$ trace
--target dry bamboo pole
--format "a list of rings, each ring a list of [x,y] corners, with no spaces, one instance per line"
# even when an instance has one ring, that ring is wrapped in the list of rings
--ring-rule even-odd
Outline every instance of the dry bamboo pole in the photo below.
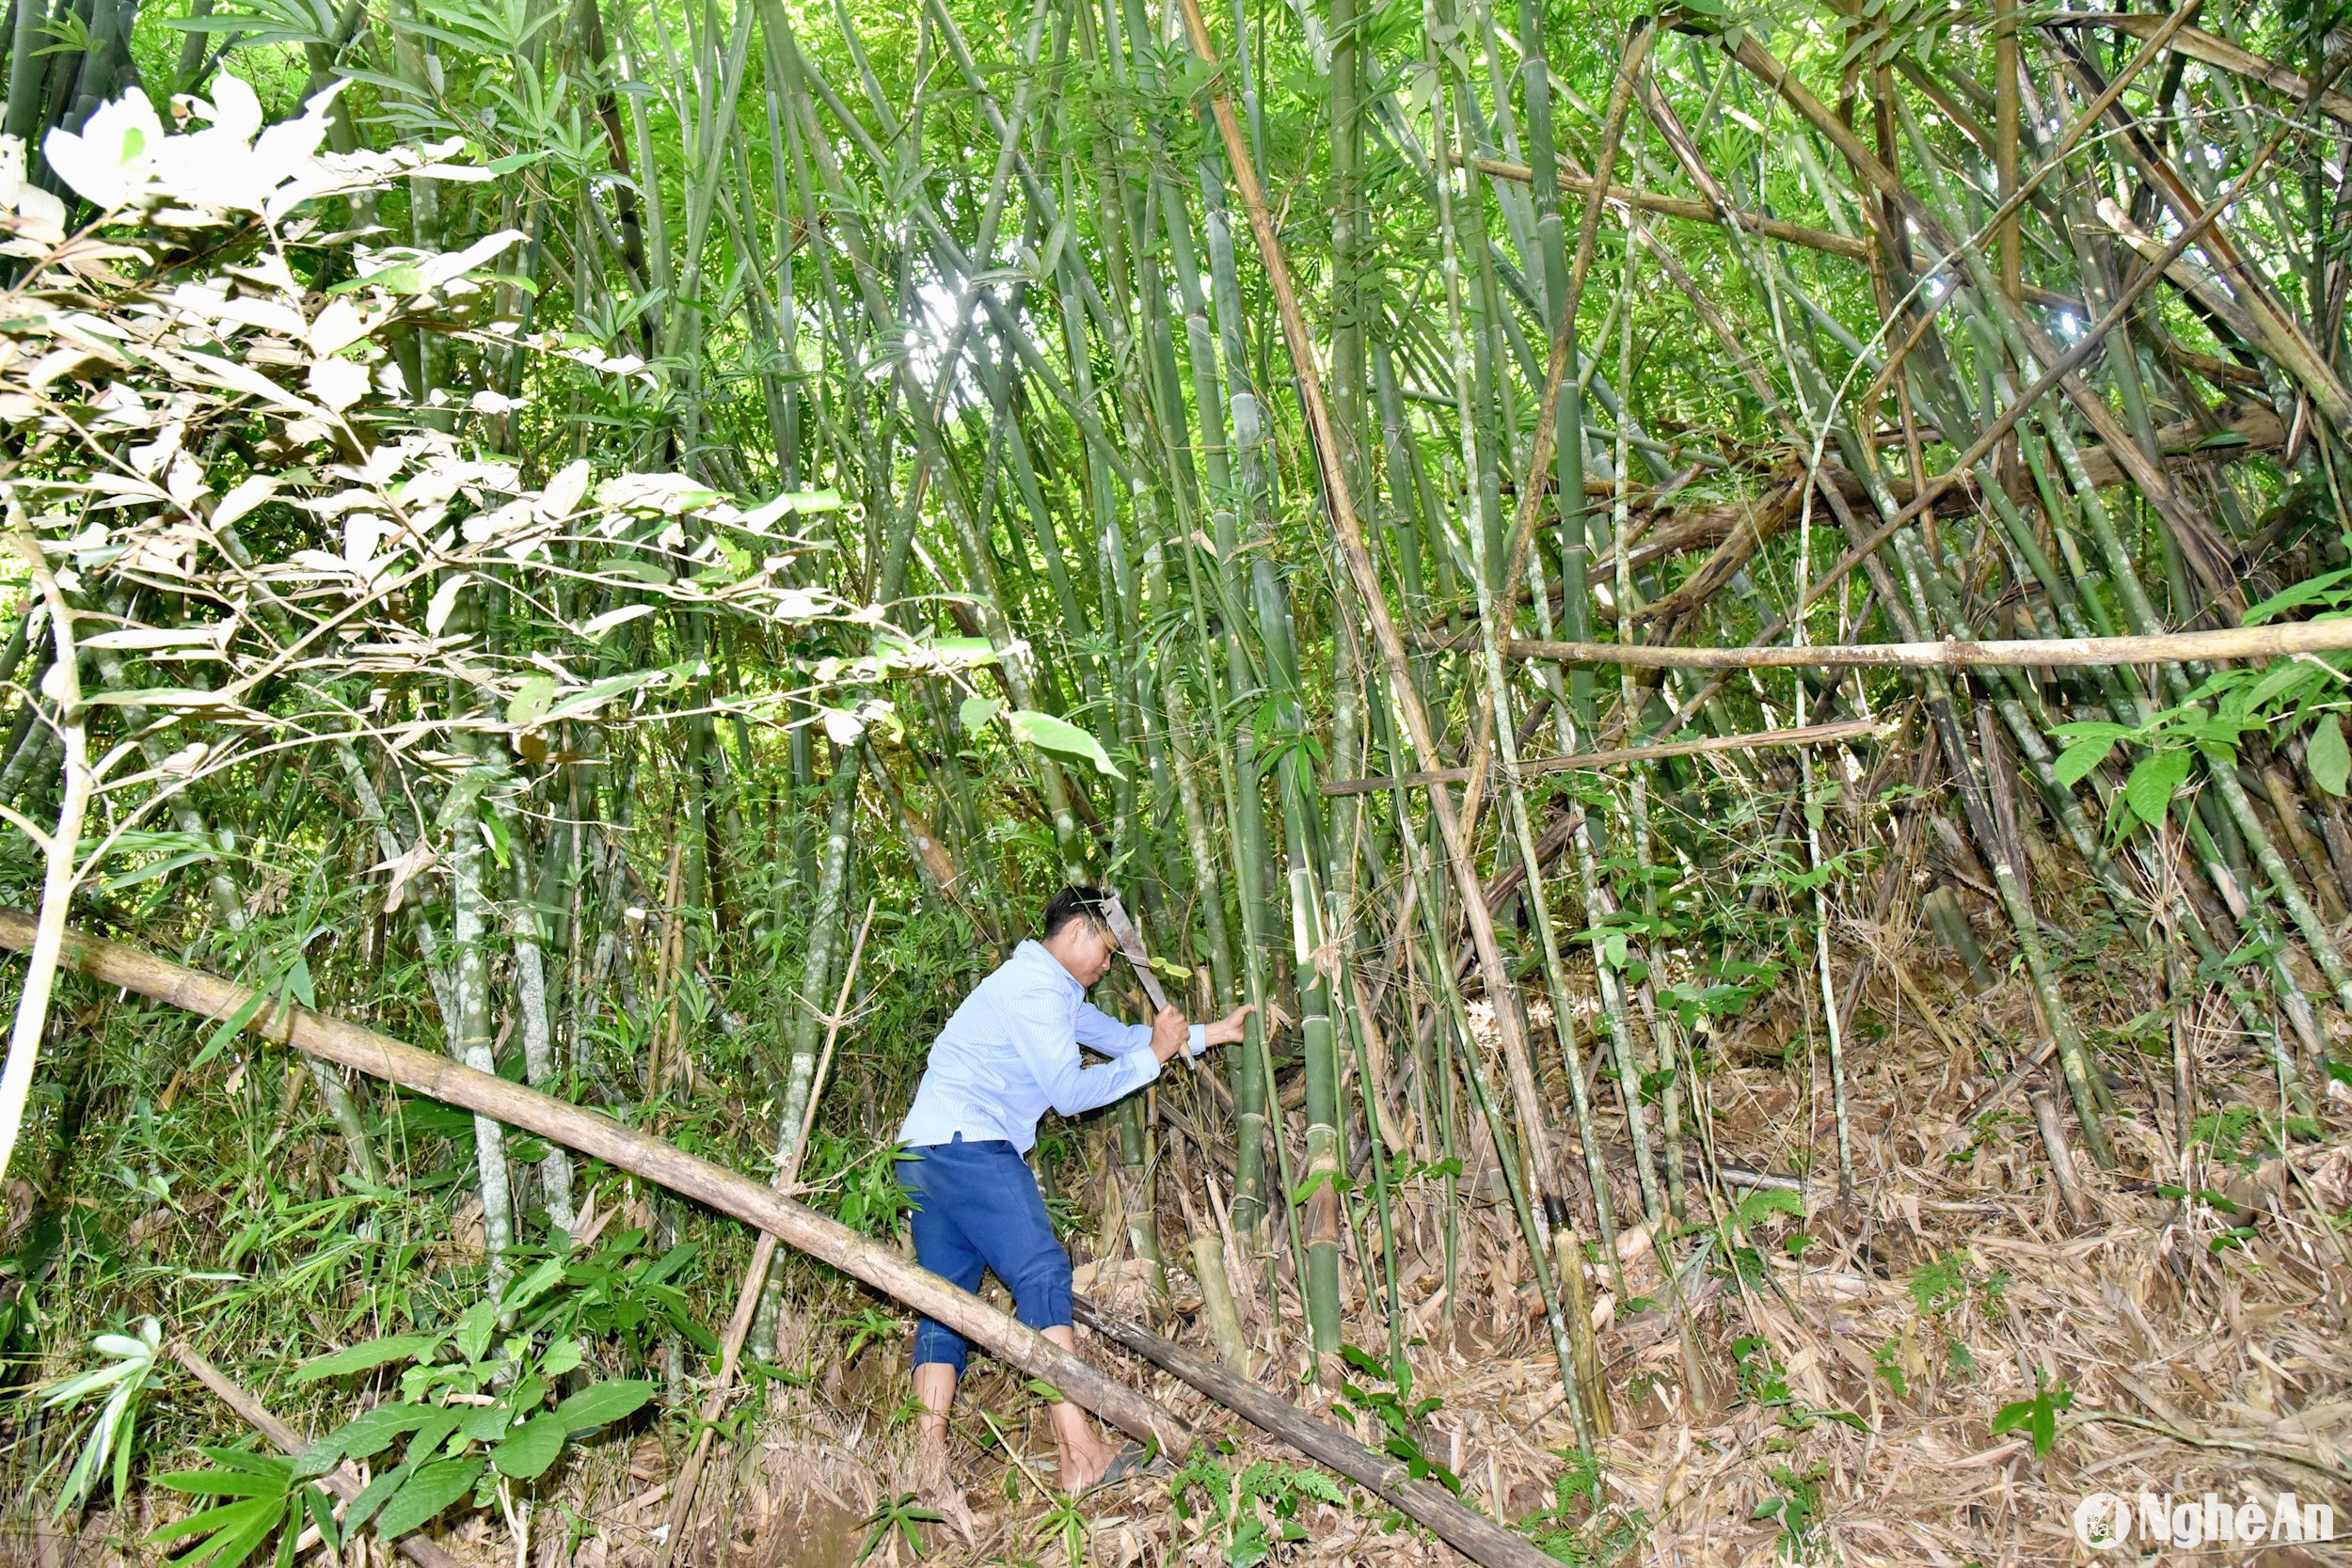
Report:
[[[1508,657],[1659,669],[1900,668],[1953,671],[1991,668],[2040,669],[2185,663],[2306,656],[2352,650],[2352,619],[2330,619],[2201,631],[2093,637],[1970,641],[1959,640],[1803,646],[1689,647],[1512,639],[1502,646]]]
[[[58,945],[59,962],[86,976],[208,1018],[249,1017],[246,1031],[553,1140],[738,1218],[941,1322],[1139,1439],[1182,1452],[1196,1438],[1192,1428],[1152,1400],[1124,1386],[1011,1317],[907,1261],[892,1248],[873,1242],[752,1180],[601,1116],[312,1009],[270,1001],[250,990],[127,945],[68,931]],[[1551,1561],[1515,1533],[1470,1511],[1438,1487],[1410,1480],[1404,1462],[1366,1449],[1331,1426],[1148,1332],[1080,1300],[1081,1320],[1163,1367],[1274,1436],[1378,1494],[1486,1568],[1543,1568]],[[24,951],[39,940],[33,916],[0,909],[0,947]]]
[[[1677,757],[1842,743],[1887,736],[1898,726],[1886,720],[1855,720],[1644,746],[1605,749],[1559,756],[1521,759],[1516,768],[1521,778],[1630,763],[1651,763]],[[1365,793],[1464,781],[1470,775],[1468,768],[1457,768],[1391,776],[1336,780],[1322,785],[1325,794]],[[1616,648],[1627,644],[1595,644]]]
[[[2263,84],[2299,103],[2312,99],[2312,85],[2308,77],[2251,53],[2223,38],[2196,27],[2170,27],[2170,19],[2155,13],[2137,14],[2107,12],[2074,13],[2060,12],[2039,21],[2040,26],[2109,29],[2146,40],[2164,34],[2169,47],[2175,53]],[[2317,96],[2318,108],[2342,123],[2352,127],[2352,97],[2324,87]]]

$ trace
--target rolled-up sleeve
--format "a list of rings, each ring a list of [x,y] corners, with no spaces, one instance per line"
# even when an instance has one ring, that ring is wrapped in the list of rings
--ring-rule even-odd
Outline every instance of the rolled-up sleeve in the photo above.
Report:
[[[1075,1033],[1079,1042],[1107,1055],[1120,1056],[1150,1048],[1152,1028],[1147,1024],[1122,1024],[1082,999],[1076,1008]],[[1188,1024],[1187,1055],[1199,1056],[1206,1050],[1205,1024]]]
[[[1120,1025],[1086,1003],[1078,1003],[1073,1021],[1068,1000],[1042,986],[1024,990],[1007,1007],[1014,1045],[1054,1110],[1068,1117],[1105,1105],[1156,1079],[1161,1069],[1156,1056],[1149,1050],[1150,1027]],[[1082,1065],[1078,1048],[1082,1041],[1112,1056],[1112,1060],[1090,1068]]]

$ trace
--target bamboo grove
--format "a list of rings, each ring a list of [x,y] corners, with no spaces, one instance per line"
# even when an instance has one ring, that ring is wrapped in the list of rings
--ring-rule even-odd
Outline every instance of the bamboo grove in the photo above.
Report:
[[[183,16],[120,0],[15,0],[5,128],[25,150],[17,215],[0,389],[24,610],[5,653],[9,889],[141,941],[612,1110],[751,1171],[819,1169],[838,1203],[860,1200],[938,1019],[1065,879],[1118,884],[1194,1017],[1258,1003],[1246,1044],[1060,1143],[1104,1254],[1207,1274],[1223,1227],[1294,1351],[1334,1376],[1351,1334],[1406,1366],[1417,1258],[1439,1258],[1452,1299],[1463,1214],[1496,1207],[1535,1281],[1562,1392],[1586,1447],[1608,1439],[1613,1394],[1590,1325],[1631,1230],[1691,1260],[1761,1181],[1836,1206],[1867,1184],[1847,1094],[1882,993],[1934,1010],[1872,934],[1923,926],[1976,979],[2026,993],[2025,1033],[1970,1068],[1984,1085],[2050,1072],[2049,1155],[2170,1180],[2201,1100],[2189,1068],[2126,1094],[2100,976],[2122,970],[2223,1007],[2288,1112],[2322,1114],[2352,1008],[2352,844],[2338,655],[1876,668],[1789,647],[2139,637],[2303,622],[2344,605],[2351,420],[2345,38],[2319,0],[2111,13],[1900,0],[1617,12],[1475,0],[854,6],[843,0],[197,0]],[[307,435],[244,381],[142,423],[115,394],[159,361],[63,347],[66,313],[137,312],[215,262],[194,240],[59,271],[43,248],[126,231],[52,154],[138,92],[296,119],[360,176],[311,198],[291,356],[245,358],[332,410]],[[27,1237],[53,1250],[94,1111],[168,1115],[163,1083],[229,1067],[213,1035],[126,1066],[92,1053],[102,1005],[68,985],[11,1059]],[[1825,1118],[1811,1183],[1750,1171],[1717,1143],[1708,1072],[1742,1022],[1777,1008]],[[594,1205],[595,1175],[483,1119],[453,1192],[478,1203],[491,1290]],[[322,1193],[398,1187],[419,1117],[326,1068],[283,1081],[336,1130]],[[350,485],[383,487],[388,569],[330,589],[302,561],[352,557]],[[379,355],[333,396],[318,329],[326,298],[354,300]],[[779,1264],[749,1331],[759,1355],[808,1281]],[[665,1243],[703,1222],[659,1205]]]

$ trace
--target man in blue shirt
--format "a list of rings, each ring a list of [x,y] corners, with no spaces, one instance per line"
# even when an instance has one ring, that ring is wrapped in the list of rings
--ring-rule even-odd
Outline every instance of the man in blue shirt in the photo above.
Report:
[[[1070,1117],[1111,1103],[1152,1081],[1180,1051],[1198,1057],[1208,1046],[1241,1040],[1248,1005],[1210,1025],[1189,1024],[1178,1008],[1163,1008],[1151,1025],[1122,1025],[1086,1002],[1084,993],[1112,967],[1116,947],[1100,909],[1105,895],[1097,888],[1070,886],[1055,896],[1045,912],[1040,940],[1025,942],[964,1000],[936,1037],[923,1079],[901,1130],[898,1177],[914,1200],[912,1227],[919,1263],[967,1291],[975,1289],[991,1269],[1014,1293],[1018,1318],[1066,1349],[1073,1349],[1071,1262],[1052,1228],[1025,1154],[1035,1144],[1037,1121],[1048,1108]],[[914,1388],[923,1408],[917,1466],[927,1487],[945,1485],[947,1418],[967,1347],[959,1335],[927,1317],[918,1325],[914,1358]],[[1075,1493],[1127,1473],[1145,1457],[1135,1444],[1115,1451],[1076,1406],[1058,1402],[1050,1407],[1064,1489]],[[1090,1067],[1081,1063],[1081,1044],[1110,1059]]]

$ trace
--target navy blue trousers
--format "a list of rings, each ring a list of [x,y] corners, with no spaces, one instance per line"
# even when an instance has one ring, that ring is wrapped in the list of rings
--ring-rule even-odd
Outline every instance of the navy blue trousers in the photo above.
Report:
[[[1054,1233],[1033,1174],[1019,1152],[1006,1140],[966,1141],[960,1132],[953,1142],[903,1149],[897,1163],[898,1180],[913,1196],[912,1230],[919,1265],[967,1291],[977,1291],[984,1272],[992,1271],[1013,1292],[1019,1321],[1037,1329],[1072,1325],[1073,1270],[1068,1255]],[[966,1359],[967,1342],[948,1327],[924,1316],[916,1332],[914,1365],[946,1364],[961,1373]]]

